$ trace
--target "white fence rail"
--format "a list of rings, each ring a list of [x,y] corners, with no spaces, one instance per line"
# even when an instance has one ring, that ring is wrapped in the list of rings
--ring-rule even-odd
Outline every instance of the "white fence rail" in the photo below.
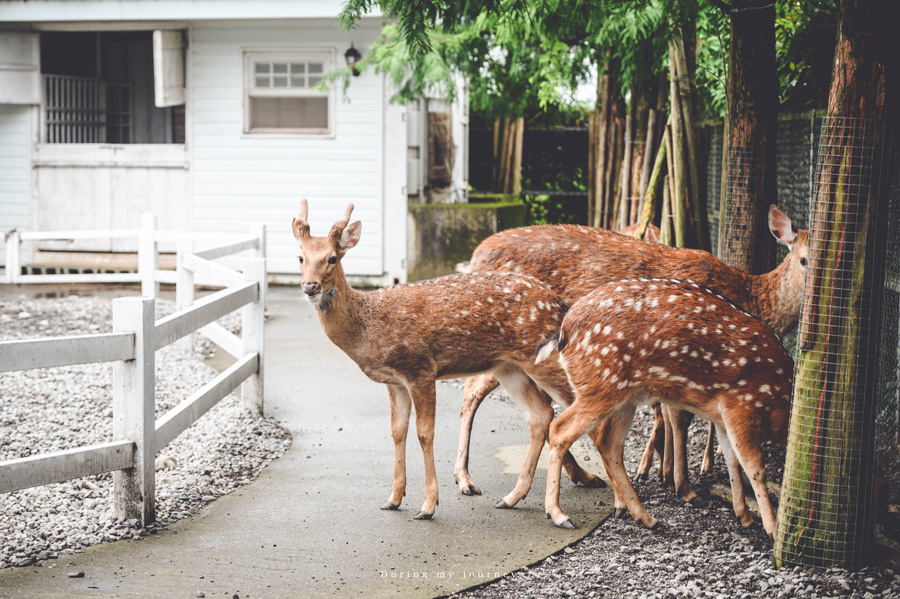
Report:
[[[228,240],[195,253],[194,246],[202,236],[186,232],[156,232],[155,215],[144,215],[142,230],[129,231],[14,232],[7,238],[7,283],[141,282],[144,297],[113,300],[113,333],[18,341],[0,342],[0,372],[113,361],[113,441],[53,453],[0,462],[0,493],[113,471],[115,514],[147,524],[155,519],[155,454],[240,385],[243,406],[261,413],[263,409],[264,313],[266,289],[265,228],[255,226],[250,235]],[[19,275],[19,245],[23,240],[122,237],[139,237],[139,266],[138,273],[69,275]],[[214,378],[155,421],[155,351],[180,340],[187,349],[195,331],[205,335],[238,360],[235,364]],[[175,282],[178,312],[154,322],[154,306],[159,282]],[[158,271],[158,245],[160,241],[178,241],[177,272]],[[214,322],[237,309],[242,309],[242,337],[238,337]],[[212,261],[249,249],[254,257],[244,259],[242,273]],[[225,288],[194,302],[194,275]]]

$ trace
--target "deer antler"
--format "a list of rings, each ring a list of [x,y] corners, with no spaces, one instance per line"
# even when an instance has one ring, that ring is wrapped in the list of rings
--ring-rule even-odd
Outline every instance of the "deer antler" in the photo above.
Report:
[[[301,206],[299,215],[292,220],[292,228],[295,238],[299,240],[303,237],[309,237],[309,226],[307,221],[308,213],[308,202],[305,198],[301,200]]]
[[[352,203],[349,203],[345,209],[342,215],[333,225],[328,236],[334,239],[339,239],[344,230],[349,223],[354,206]]]

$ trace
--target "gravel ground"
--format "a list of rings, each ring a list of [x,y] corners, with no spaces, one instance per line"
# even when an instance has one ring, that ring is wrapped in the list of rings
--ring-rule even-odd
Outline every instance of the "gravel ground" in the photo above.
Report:
[[[749,529],[743,529],[730,506],[711,493],[714,485],[729,485],[723,457],[718,453],[713,472],[699,475],[699,466],[705,446],[708,424],[696,418],[690,429],[689,450],[692,482],[695,490],[707,502],[704,508],[691,507],[663,488],[656,477],[656,464],[648,481],[635,483],[636,491],[647,510],[661,522],[657,530],[647,530],[631,519],[609,519],[581,541],[556,555],[480,588],[454,595],[471,599],[527,599],[571,597],[626,598],[707,597],[745,599],[850,597],[854,599],[873,599],[877,597],[900,597],[900,576],[888,568],[870,567],[860,571],[801,569],[775,569],[771,557],[772,544],[758,522]],[[638,411],[625,448],[626,467],[631,474],[636,471],[653,422],[649,407]],[[770,444],[765,447],[768,478],[780,484],[783,472],[784,452]],[[565,510],[565,485],[560,500]],[[746,484],[748,498],[754,496]]]
[[[0,503],[0,569],[25,565],[79,551],[88,545],[151,534],[158,528],[197,513],[202,506],[256,478],[263,468],[286,451],[291,442],[289,434],[272,420],[243,411],[236,397],[230,395],[157,455],[157,523],[141,530],[136,521],[117,521],[112,512],[112,473],[24,490],[2,496]],[[0,374],[0,461],[45,453],[112,440],[112,363],[24,371]],[[108,299],[72,296],[61,299],[0,299],[0,340],[7,340],[111,332],[112,301]],[[172,344],[156,353],[157,386],[156,405],[157,418],[216,375],[215,369],[198,359],[198,354],[184,351]],[[175,310],[171,302],[157,301],[157,319]],[[240,314],[233,314],[219,322],[234,331],[239,325]],[[209,356],[211,344],[199,339],[194,342],[195,351]]]

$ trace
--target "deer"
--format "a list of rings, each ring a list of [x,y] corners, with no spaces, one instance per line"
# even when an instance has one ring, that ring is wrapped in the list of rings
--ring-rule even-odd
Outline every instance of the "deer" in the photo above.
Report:
[[[312,237],[308,220],[308,202],[304,199],[298,216],[292,220],[292,231],[298,243],[303,294],[315,308],[316,317],[329,339],[349,356],[371,380],[386,385],[390,406],[390,423],[395,452],[391,493],[383,510],[398,510],[406,490],[406,441],[411,413],[414,407],[416,432],[423,453],[425,473],[425,498],[416,520],[432,519],[439,497],[434,458],[436,381],[489,371],[526,412],[530,431],[530,445],[515,487],[495,507],[511,508],[528,493],[553,415],[548,396],[567,406],[574,398],[564,372],[558,364],[535,365],[533,361],[533,348],[560,326],[565,307],[547,285],[530,276],[511,273],[456,274],[364,293],[351,288],[342,267],[342,258],[360,241],[361,221],[349,222],[354,206],[350,203],[326,236]],[[570,477],[590,487],[599,478],[566,459]]]
[[[661,278],[635,278],[604,284],[571,305],[558,331],[538,347],[536,363],[543,363],[555,351],[575,391],[575,400],[551,423],[549,435],[549,464],[545,502],[546,515],[560,528],[576,528],[559,505],[561,462],[572,443],[583,434],[608,422],[600,452],[616,496],[616,510],[627,509],[633,518],[651,529],[659,522],[643,509],[623,466],[623,447],[637,406],[656,401],[678,409],[692,412],[714,423],[727,466],[733,495],[733,509],[745,528],[754,522],[745,502],[739,466],[747,473],[758,503],[764,530],[772,537],[776,521],[765,483],[765,469],[759,444],[767,440],[786,446],[791,406],[793,361],[771,326],[735,306],[717,292],[695,282]]]
[[[529,274],[546,283],[568,304],[588,294],[600,285],[617,280],[636,277],[672,277],[696,281],[720,292],[742,309],[767,322],[780,337],[798,325],[808,253],[808,231],[796,229],[789,217],[773,204],[768,210],[768,226],[775,239],[791,251],[773,271],[759,275],[750,275],[728,265],[709,253],[701,250],[677,248],[635,239],[608,230],[574,225],[543,225],[506,230],[488,237],[476,249],[468,266],[469,272],[506,271]],[[466,496],[480,493],[468,470],[468,446],[475,414],[482,401],[498,385],[488,372],[465,381],[465,397],[461,412],[461,426],[458,454],[454,472],[460,492]],[[694,415],[688,413],[672,415],[673,426],[665,441],[673,444],[670,486],[683,501],[695,503],[698,499],[690,484],[686,460],[686,430]],[[663,420],[661,412],[657,412],[657,422],[638,471],[638,478],[645,479],[652,463],[653,449],[661,450]],[[708,471],[712,466],[713,448],[711,438],[707,446],[701,471]],[[604,424],[591,434],[596,445],[602,437]]]

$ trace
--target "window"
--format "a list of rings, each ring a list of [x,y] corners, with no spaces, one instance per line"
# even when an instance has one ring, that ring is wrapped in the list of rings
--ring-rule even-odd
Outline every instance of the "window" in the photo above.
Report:
[[[322,79],[324,74],[333,68],[333,51],[305,51],[296,53],[282,52],[246,52],[245,57],[246,87],[245,120],[244,132],[249,133],[291,133],[317,135],[327,135],[333,132],[333,97],[331,93],[318,91],[314,88]]]
[[[184,106],[156,107],[154,101],[154,69],[152,31],[107,32],[41,32],[40,37],[40,53],[43,83],[42,114],[42,141],[46,143],[112,143],[119,144],[184,143]]]

